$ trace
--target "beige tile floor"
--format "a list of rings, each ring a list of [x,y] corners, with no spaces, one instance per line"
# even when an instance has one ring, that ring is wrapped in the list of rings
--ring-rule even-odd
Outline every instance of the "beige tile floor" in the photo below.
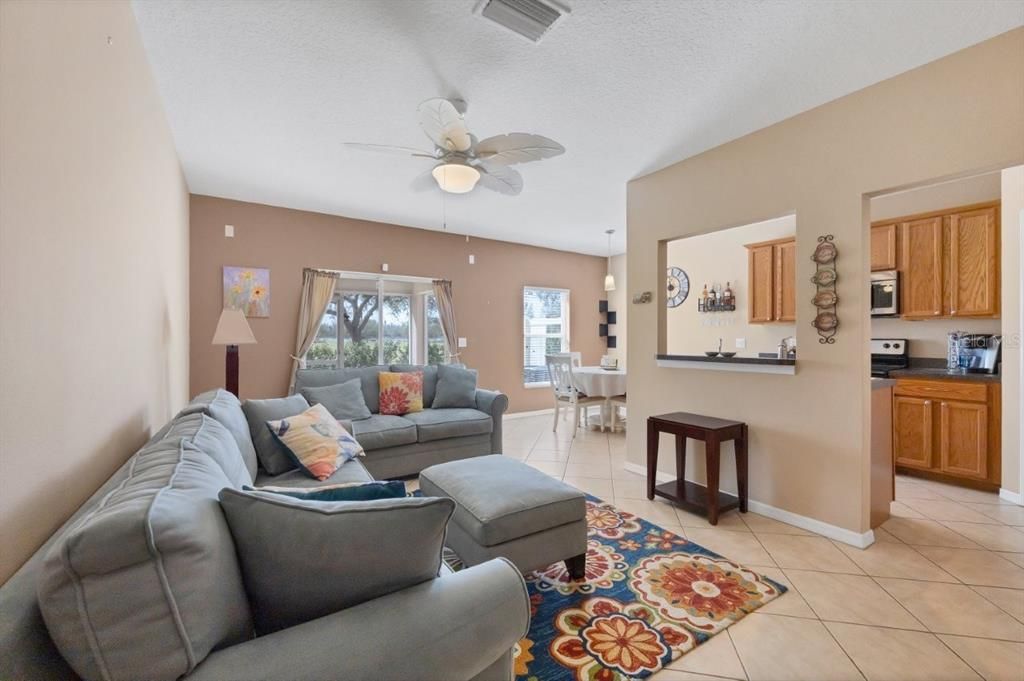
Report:
[[[863,551],[753,513],[729,512],[714,529],[702,518],[660,501],[647,501],[641,476],[624,470],[626,447],[624,435],[585,431],[574,440],[567,421],[552,433],[550,416],[505,420],[504,453],[788,585],[790,591],[652,677],[657,681],[709,681],[713,679],[787,680],[864,679],[875,681],[986,679],[1024,681],[1024,510],[991,494],[900,476],[892,517],[876,534],[877,543]]]

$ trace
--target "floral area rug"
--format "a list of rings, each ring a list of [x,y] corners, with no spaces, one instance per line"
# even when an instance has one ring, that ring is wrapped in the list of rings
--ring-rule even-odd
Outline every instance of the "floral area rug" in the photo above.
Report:
[[[517,681],[616,681],[647,677],[786,591],[786,587],[681,537],[588,495],[587,502],[588,546],[586,581],[573,582],[562,562],[525,576],[530,596],[532,622],[527,636],[516,645],[515,672]]]

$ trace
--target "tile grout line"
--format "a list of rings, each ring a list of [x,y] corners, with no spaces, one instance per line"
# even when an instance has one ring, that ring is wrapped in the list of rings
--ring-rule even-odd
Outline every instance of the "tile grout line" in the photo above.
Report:
[[[734,641],[731,636],[731,627],[727,627],[725,632],[735,655],[741,666],[745,678],[749,681],[750,677],[742,658]]]

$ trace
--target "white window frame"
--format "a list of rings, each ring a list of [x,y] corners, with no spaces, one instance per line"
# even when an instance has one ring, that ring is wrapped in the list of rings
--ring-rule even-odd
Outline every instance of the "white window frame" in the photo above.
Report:
[[[546,338],[558,337],[562,338],[561,352],[569,352],[571,347],[570,332],[571,291],[567,289],[554,287],[525,285],[520,300],[520,311],[523,307],[527,291],[534,290],[549,292],[556,292],[564,295],[564,301],[561,320],[562,333],[526,334],[526,320],[524,312],[520,312],[522,326],[521,346],[523,350],[521,361],[521,372],[527,367],[526,344],[527,337],[536,338]],[[550,387],[550,380],[546,381],[532,382],[523,381],[524,388],[543,388]]]

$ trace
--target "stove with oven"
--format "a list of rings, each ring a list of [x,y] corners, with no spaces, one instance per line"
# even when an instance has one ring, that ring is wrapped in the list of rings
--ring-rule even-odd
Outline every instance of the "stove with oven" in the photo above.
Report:
[[[890,371],[909,367],[908,339],[871,339],[871,377],[888,377]]]

